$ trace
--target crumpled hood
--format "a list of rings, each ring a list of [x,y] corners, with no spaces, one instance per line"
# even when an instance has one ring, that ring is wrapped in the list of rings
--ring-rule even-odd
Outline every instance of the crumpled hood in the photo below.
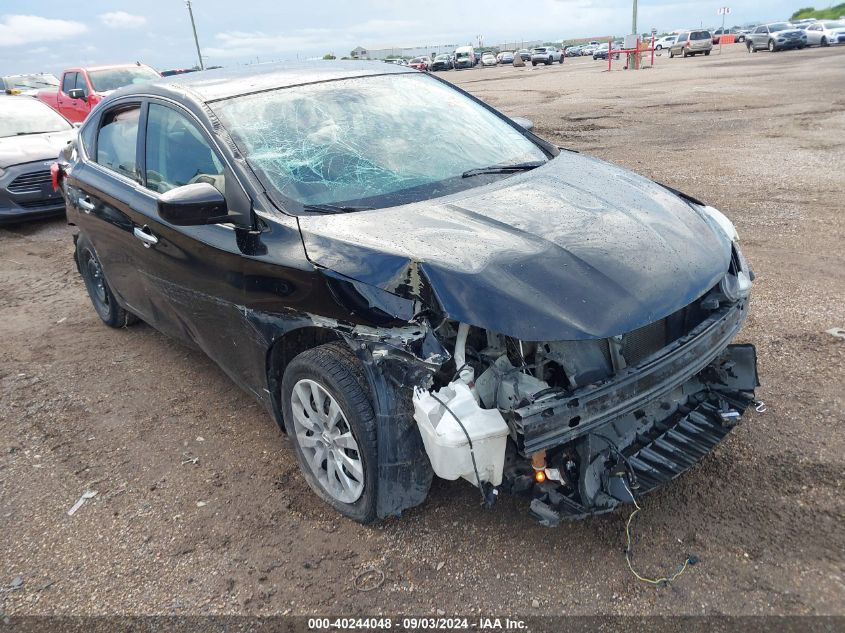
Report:
[[[55,160],[63,147],[76,136],[76,130],[67,130],[67,131],[0,138],[0,168],[5,168],[14,165],[43,160]]]
[[[704,294],[728,271],[731,242],[686,201],[650,180],[593,158],[564,151],[546,166],[453,195],[398,207],[336,215],[300,216],[299,222],[307,255],[315,264],[404,297],[416,298],[457,320],[529,341],[601,338],[625,333],[671,314]]]

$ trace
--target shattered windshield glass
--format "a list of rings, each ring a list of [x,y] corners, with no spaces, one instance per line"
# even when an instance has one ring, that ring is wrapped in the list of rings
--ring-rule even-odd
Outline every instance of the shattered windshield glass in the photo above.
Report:
[[[480,184],[479,180],[462,178],[465,171],[493,166],[543,162],[548,156],[535,144],[490,111],[444,84],[424,75],[413,73],[355,78],[287,88],[232,98],[211,105],[239,148],[268,189],[303,206],[328,205],[351,207],[385,207],[438,196]]]

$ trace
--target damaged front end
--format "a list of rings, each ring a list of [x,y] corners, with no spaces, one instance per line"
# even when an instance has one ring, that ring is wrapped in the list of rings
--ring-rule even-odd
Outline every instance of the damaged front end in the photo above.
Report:
[[[448,479],[464,478],[480,488],[489,504],[500,491],[528,496],[532,515],[546,525],[555,525],[563,518],[579,518],[606,512],[677,477],[709,453],[730,431],[753,400],[758,385],[754,346],[730,344],[747,316],[749,283],[737,294],[725,279],[698,300],[664,318],[621,336],[577,341],[526,341],[447,320],[436,329],[437,338],[455,354],[413,392],[414,416],[435,475]],[[727,276],[737,276],[740,260],[736,257]]]

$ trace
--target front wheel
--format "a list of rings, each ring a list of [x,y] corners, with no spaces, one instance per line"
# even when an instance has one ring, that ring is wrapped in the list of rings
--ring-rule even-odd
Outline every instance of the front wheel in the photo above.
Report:
[[[659,51],[662,50],[662,45],[660,45],[658,44],[655,48],[655,50]]]
[[[535,66],[536,68],[537,62],[533,61],[532,61],[532,66]]]
[[[757,49],[753,42],[749,42],[747,48],[749,53],[755,53]]]
[[[821,39],[820,46],[823,47],[827,47],[829,44],[827,39],[824,35]]]
[[[98,315],[107,326],[114,328],[122,328],[136,323],[139,319],[119,305],[115,296],[107,283],[101,264],[92,245],[85,236],[80,236],[76,245],[76,258],[77,264],[93,306]]]
[[[772,53],[776,51],[776,45],[774,41],[775,40],[770,40],[768,44],[768,48],[769,52],[773,52]]]
[[[376,438],[376,420],[366,380],[356,358],[344,343],[331,343],[302,352],[289,363],[283,377],[281,391],[285,429],[292,441],[302,473],[310,487],[325,501],[343,515],[361,523],[370,523],[376,519],[377,481],[378,460]]]

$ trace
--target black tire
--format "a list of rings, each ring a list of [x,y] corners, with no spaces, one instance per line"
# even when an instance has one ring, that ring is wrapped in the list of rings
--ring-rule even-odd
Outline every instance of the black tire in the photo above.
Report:
[[[822,47],[826,47],[829,46],[828,40],[827,40],[826,36],[822,36],[820,43],[821,48]]]
[[[655,46],[655,50],[657,51],[661,51],[662,49],[662,45],[659,44]]]
[[[769,40],[768,44],[768,48],[769,52],[776,52],[777,49],[776,44],[774,40]]]
[[[559,64],[563,64],[564,62],[564,57],[562,54],[561,57],[559,59]]]
[[[711,51],[709,50],[704,52],[705,56],[709,56],[711,53]]]
[[[688,55],[687,51],[688,50],[684,49],[682,51],[682,58],[686,58]]]
[[[673,59],[675,56],[674,52],[671,48],[669,54],[670,59]]]
[[[552,63],[552,62],[551,58],[549,58],[545,61],[545,65],[551,65]]]
[[[532,66],[536,66],[537,64],[537,62],[533,61],[532,62]]]
[[[747,45],[748,51],[750,53],[756,53],[756,47],[753,41],[749,41]]]
[[[76,246],[76,261],[93,306],[98,315],[107,326],[114,328],[123,328],[138,322],[137,317],[120,306],[115,296],[108,285],[99,260],[93,247],[85,236],[79,235]]]
[[[345,343],[326,344],[301,353],[288,364],[282,380],[281,397],[285,429],[293,444],[304,478],[317,495],[341,514],[360,523],[370,523],[376,520],[378,468],[376,421],[368,384],[357,359]],[[304,378],[318,383],[332,396],[340,407],[351,432],[357,444],[363,471],[363,492],[353,503],[346,503],[336,498],[318,481],[307,461],[297,438],[292,409],[293,387]]]

